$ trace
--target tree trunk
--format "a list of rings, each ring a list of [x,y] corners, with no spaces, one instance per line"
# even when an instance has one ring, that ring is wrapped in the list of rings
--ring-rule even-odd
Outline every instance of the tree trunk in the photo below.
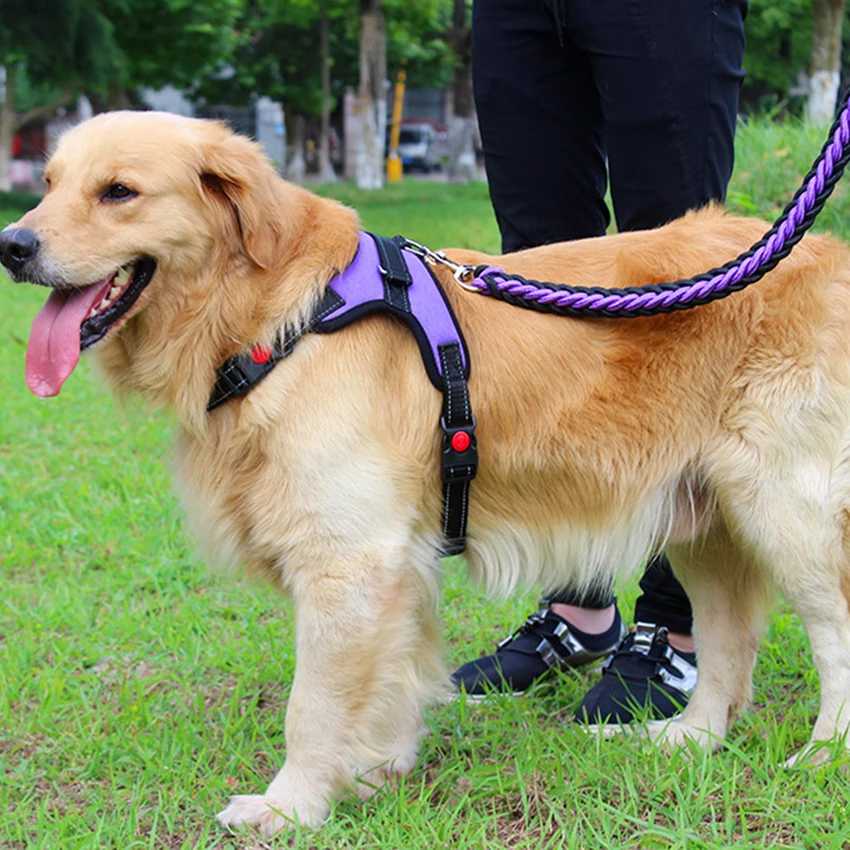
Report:
[[[453,73],[453,91],[454,113],[450,122],[447,172],[449,181],[456,183],[467,183],[475,177],[476,167],[473,141],[474,137],[474,116],[471,65],[471,37],[468,25],[466,0],[454,0],[453,27],[449,34],[449,40],[457,57]]]
[[[323,7],[320,22],[320,41],[322,77],[322,95],[321,122],[318,157],[318,170],[320,182],[331,183],[336,181],[336,175],[330,160],[330,117],[331,105],[329,27],[329,20],[327,9]]]
[[[294,117],[293,123],[294,127],[293,133],[292,154],[289,161],[286,172],[286,178],[292,182],[299,183],[303,183],[305,179],[306,175],[305,142],[305,119],[304,115],[299,114]]]
[[[116,83],[112,83],[109,87],[107,95],[107,108],[109,111],[126,110],[131,108],[131,106],[127,91]]]
[[[386,127],[386,99],[385,90],[386,68],[386,41],[383,10],[380,0],[360,0],[361,21],[359,111],[361,131],[356,166],[356,183],[360,189],[379,189],[383,187],[384,175],[384,139]]]
[[[841,54],[841,35],[844,5],[844,0],[813,0],[813,43],[807,111],[807,119],[816,123],[828,123],[833,119],[840,82]]]
[[[0,191],[7,191],[11,190],[10,167],[12,155],[12,145],[15,129],[15,109],[14,68],[7,65],[4,69],[3,85],[0,89]]]

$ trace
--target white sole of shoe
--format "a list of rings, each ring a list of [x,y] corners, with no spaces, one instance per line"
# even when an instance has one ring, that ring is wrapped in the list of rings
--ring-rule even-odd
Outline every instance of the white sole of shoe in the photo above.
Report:
[[[659,725],[664,726],[680,719],[681,713],[664,720],[653,720],[645,722],[625,723],[578,724],[582,730],[589,734],[600,734],[606,738],[616,737],[622,735],[644,735],[648,737],[653,737],[648,724],[657,724],[653,729],[657,729]]]

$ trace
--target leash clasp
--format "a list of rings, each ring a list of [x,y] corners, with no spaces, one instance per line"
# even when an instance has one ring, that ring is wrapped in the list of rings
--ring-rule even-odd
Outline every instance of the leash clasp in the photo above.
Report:
[[[432,266],[443,265],[451,269],[455,281],[464,289],[479,294],[479,290],[471,285],[471,281],[474,279],[476,267],[455,262],[449,259],[442,250],[437,252],[411,239],[404,237],[403,247],[421,257],[423,261]]]
[[[453,273],[453,277],[460,287],[468,291],[479,294],[479,290],[475,287],[471,283],[475,276],[475,267],[466,265],[453,264],[455,267]],[[445,258],[447,263],[452,262]]]

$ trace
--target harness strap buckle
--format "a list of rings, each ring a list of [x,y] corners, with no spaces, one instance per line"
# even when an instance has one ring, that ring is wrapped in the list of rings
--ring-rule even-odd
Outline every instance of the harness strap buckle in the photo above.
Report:
[[[274,362],[274,358],[261,364],[254,363],[249,356],[233,357],[219,369],[213,396],[208,406],[209,410],[234,397],[238,397],[246,394],[269,372]]]
[[[253,353],[256,349],[249,353],[240,353],[229,358],[217,371],[216,381],[207,406],[208,412],[218,407],[232,398],[246,395],[249,391],[268,375],[279,361],[289,356],[303,332],[286,332],[281,340],[280,336],[267,351],[262,359],[254,359]]]
[[[476,421],[472,415],[471,422],[453,426],[447,424],[445,416],[441,416],[440,424],[443,431],[441,455],[441,465],[442,479],[444,483],[467,482],[473,480],[477,474],[478,461],[477,440],[475,433]]]

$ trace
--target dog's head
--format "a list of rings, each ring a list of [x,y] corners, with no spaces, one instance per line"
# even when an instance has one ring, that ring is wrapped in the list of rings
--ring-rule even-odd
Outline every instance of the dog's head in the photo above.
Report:
[[[32,391],[42,397],[56,395],[79,360],[80,351],[122,333],[123,328],[143,311],[149,310],[148,323],[165,320],[169,304],[205,297],[196,290],[213,257],[228,253],[230,264],[250,270],[268,266],[284,238],[285,218],[276,214],[273,171],[255,143],[236,135],[221,124],[159,113],[118,112],[100,115],[72,129],[63,138],[44,171],[48,189],[40,205],[0,233],[0,259],[13,280],[26,281],[53,289],[33,324],[27,355],[27,382]]]

